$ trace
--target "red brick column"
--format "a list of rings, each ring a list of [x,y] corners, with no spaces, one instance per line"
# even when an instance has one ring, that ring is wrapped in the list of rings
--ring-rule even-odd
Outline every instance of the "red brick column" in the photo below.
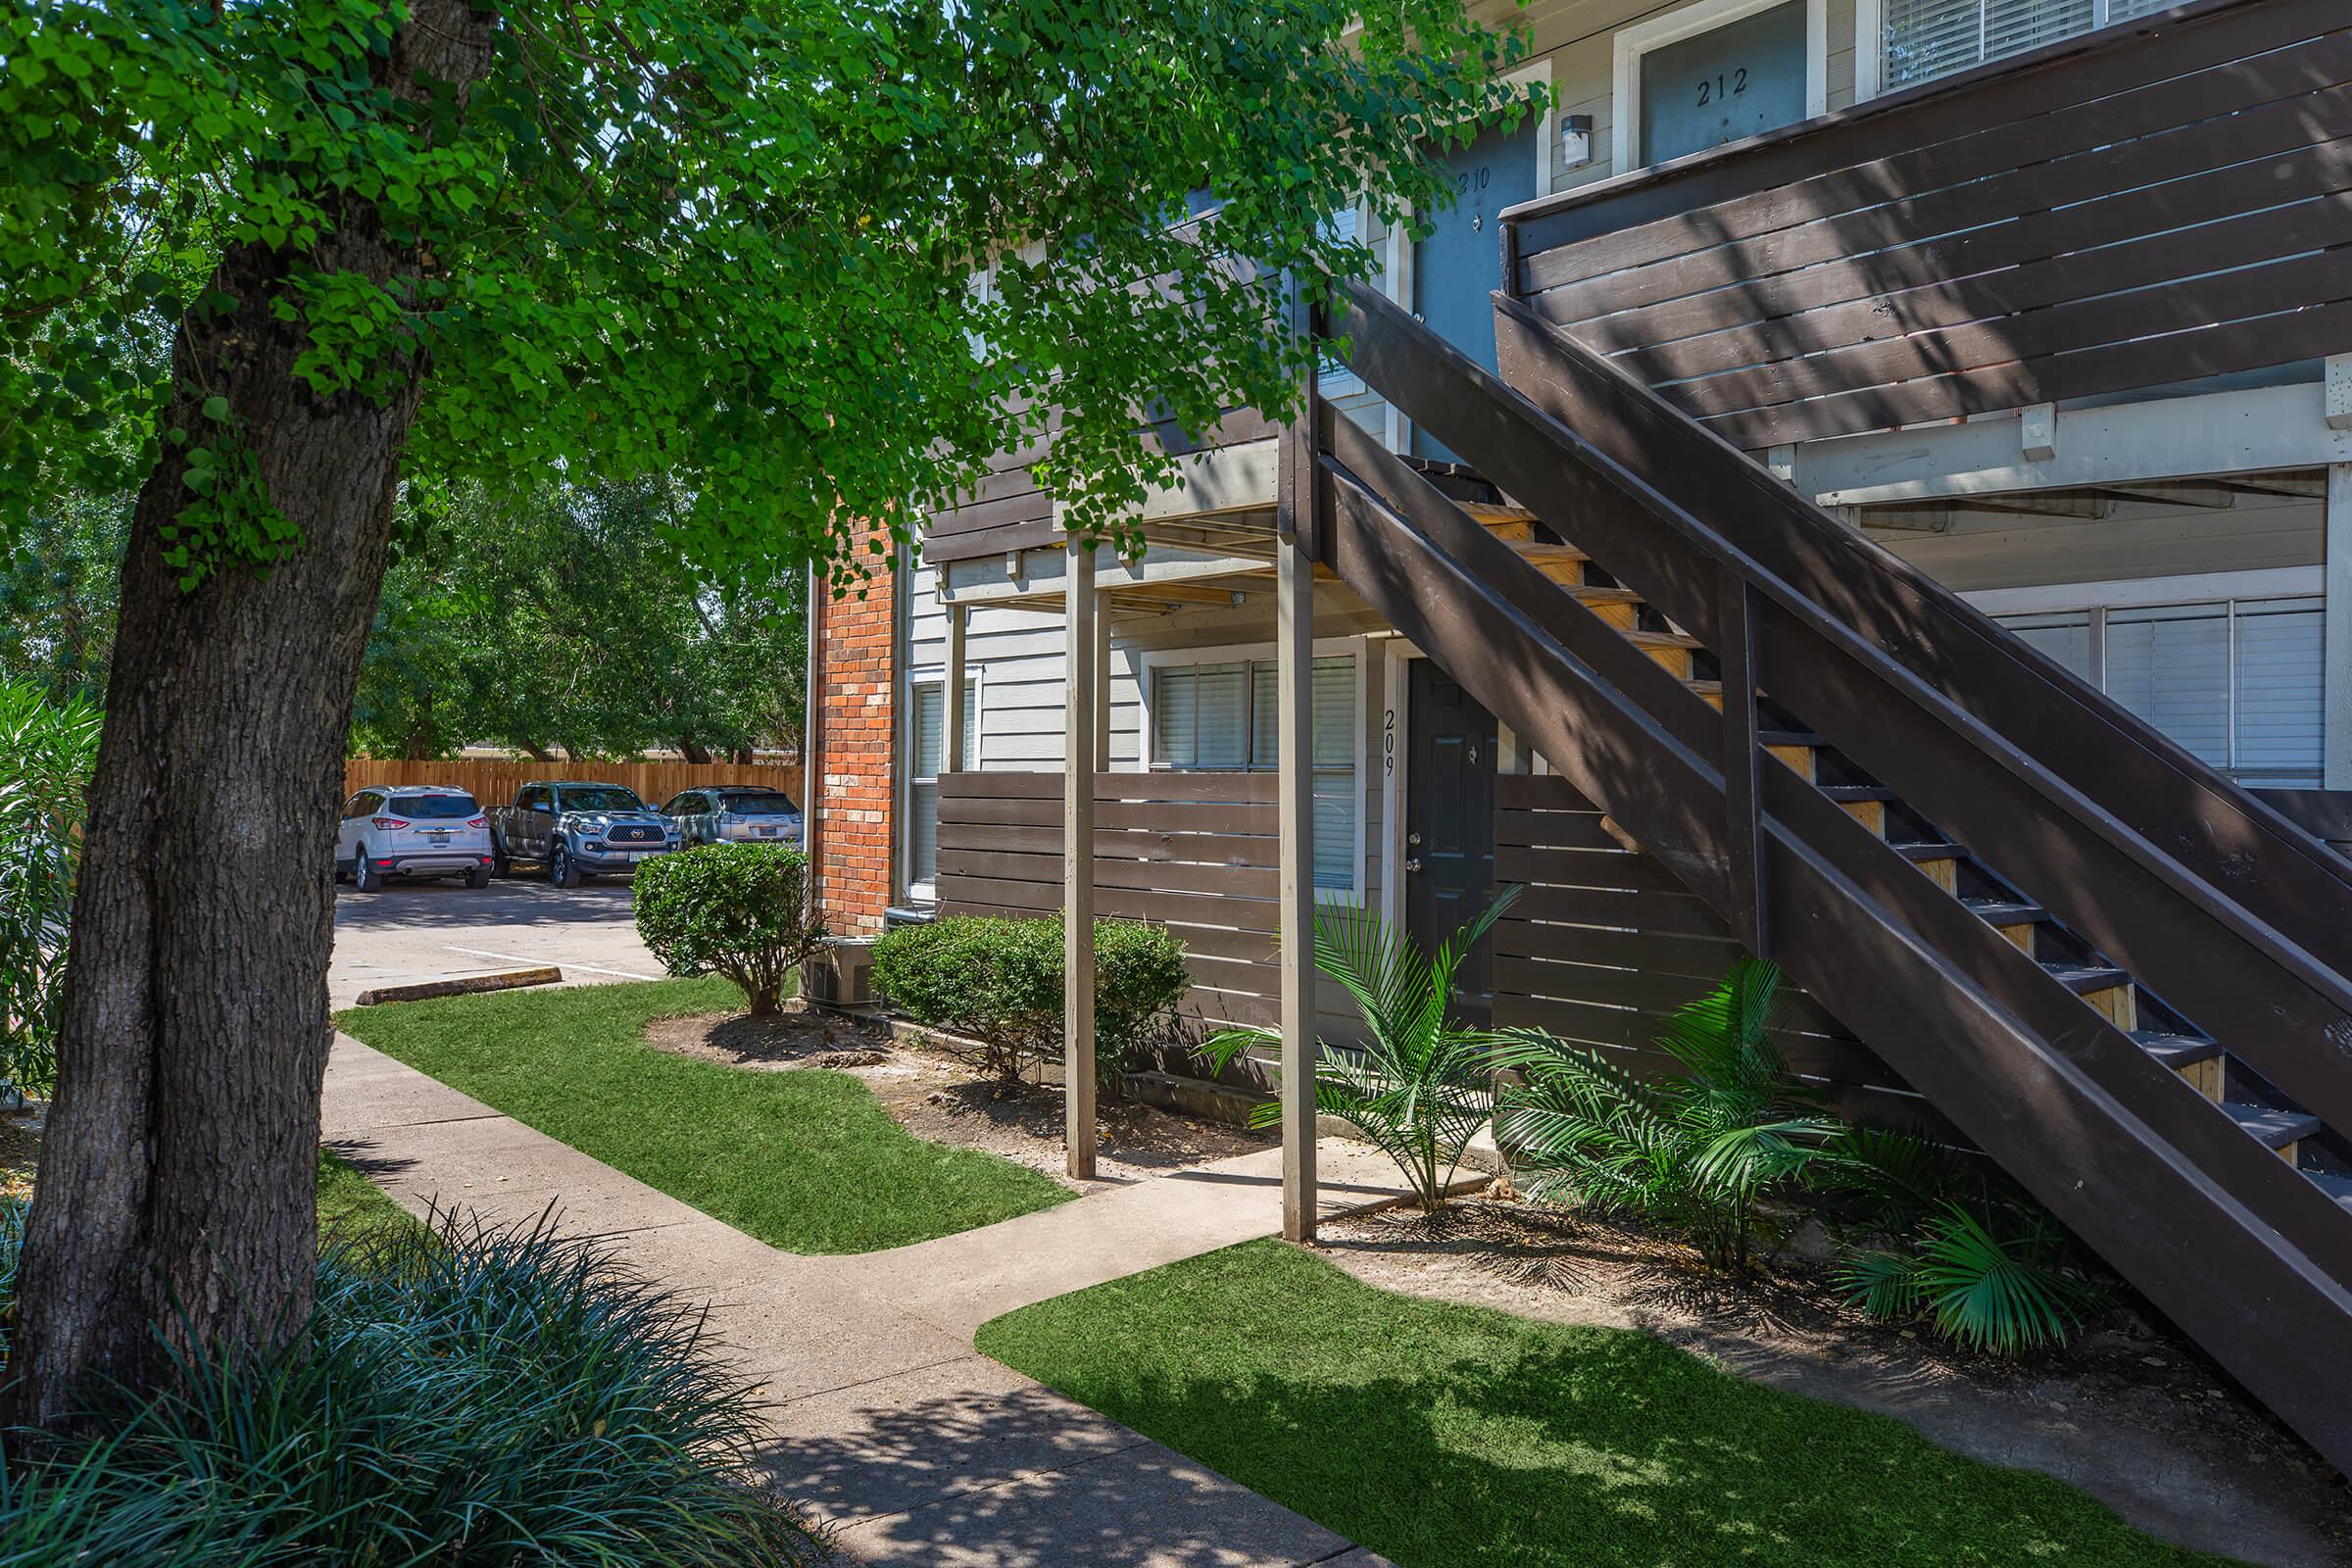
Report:
[[[832,934],[848,937],[878,932],[892,893],[892,835],[894,812],[894,587],[889,556],[867,556],[860,540],[860,557],[872,564],[862,587],[821,604],[812,641],[818,664],[818,794],[815,855],[819,904]]]

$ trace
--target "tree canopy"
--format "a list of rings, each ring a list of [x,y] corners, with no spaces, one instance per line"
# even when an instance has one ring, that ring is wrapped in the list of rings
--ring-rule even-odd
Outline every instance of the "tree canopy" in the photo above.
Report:
[[[403,470],[412,489],[535,481],[549,472],[672,477],[681,535],[710,573],[770,577],[808,559],[847,565],[846,517],[893,520],[975,478],[988,456],[1056,438],[1042,471],[1083,529],[1106,528],[1165,461],[1133,435],[1145,409],[1199,431],[1232,406],[1285,407],[1298,349],[1269,330],[1274,274],[1363,270],[1368,258],[1326,220],[1359,195],[1392,221],[1443,198],[1433,147],[1526,94],[1495,84],[1522,42],[1472,24],[1460,0],[1407,0],[1359,12],[1351,0],[985,0],[953,6],[886,0],[666,0],[622,8],[503,0],[488,74],[469,92],[397,93],[380,78],[405,12],[374,0],[7,0],[0,35],[0,522],[69,489],[128,490],[159,463],[176,469],[186,495],[165,544],[185,587],[227,565],[267,566],[299,546],[302,530],[262,482],[230,366],[181,362],[174,372],[210,389],[194,421],[164,424],[173,330],[235,310],[212,273],[224,249],[258,245],[284,261],[272,313],[304,335],[295,374],[314,397],[393,397],[419,351],[430,367]],[[422,247],[417,276],[336,265],[353,224]],[[1174,224],[1203,189],[1219,204],[1210,224]],[[994,286],[967,285],[993,260]]]
[[[463,486],[447,513],[419,532],[389,571],[362,669],[354,714],[353,747],[379,756],[431,758],[472,743],[503,745],[537,755],[629,756],[654,747],[678,747],[692,760],[800,742],[806,672],[805,577],[756,587],[710,579],[684,557],[669,527],[670,488],[655,480],[575,487],[545,483],[518,497],[498,497],[478,486]]]

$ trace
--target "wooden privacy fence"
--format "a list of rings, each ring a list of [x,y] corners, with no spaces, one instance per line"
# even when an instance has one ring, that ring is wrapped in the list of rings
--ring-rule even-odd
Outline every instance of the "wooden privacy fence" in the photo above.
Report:
[[[1186,1008],[1207,1022],[1272,1023],[1277,1017],[1278,984],[1274,960],[1278,862],[1274,774],[1230,772],[1121,772],[1097,775],[1095,877],[1098,915],[1165,925],[1183,942],[1195,985]],[[1035,916],[1062,908],[1063,782],[1060,773],[983,771],[943,775],[939,787],[937,889],[941,913]]]
[[[657,808],[681,790],[717,785],[760,785],[780,790],[798,804],[805,804],[802,787],[804,771],[801,763],[748,763],[620,762],[459,760],[440,761],[355,759],[346,763],[343,799],[370,786],[426,784],[462,788],[485,806],[511,803],[522,784],[539,779],[563,779],[624,784]]]
[[[1620,842],[1597,809],[1559,776],[1515,775],[1496,779],[1496,874],[1498,882],[1526,884],[1526,890],[1494,933],[1494,1018],[1498,1027],[1531,1026],[1597,1049],[1628,1071],[1643,1075],[1673,1070],[1675,1062],[1652,1043],[1668,1013],[1718,983],[1740,950],[1725,921],[1650,857]],[[1841,1115],[1921,1127],[1963,1144],[1955,1129],[1817,1003],[1800,992],[1790,1000],[1783,1048],[1791,1068],[1813,1082]]]

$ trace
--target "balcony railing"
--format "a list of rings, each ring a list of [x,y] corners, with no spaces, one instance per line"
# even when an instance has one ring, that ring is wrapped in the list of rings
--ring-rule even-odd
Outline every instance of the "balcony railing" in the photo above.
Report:
[[[1747,449],[2284,366],[2352,348],[2352,8],[2340,0],[2206,0],[1770,133],[1505,212],[1506,276],[1532,309]]]

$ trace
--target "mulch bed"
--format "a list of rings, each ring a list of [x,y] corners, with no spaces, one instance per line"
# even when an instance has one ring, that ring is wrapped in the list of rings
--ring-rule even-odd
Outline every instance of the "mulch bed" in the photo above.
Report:
[[[649,1044],[667,1053],[758,1070],[819,1068],[843,1071],[867,1083],[898,1122],[915,1135],[942,1144],[990,1152],[1064,1181],[1063,1102],[1059,1087],[1031,1082],[1009,1085],[979,1075],[953,1054],[903,1043],[884,1022],[807,1008],[760,1020],[738,1013],[659,1020],[646,1031]],[[1137,1103],[1104,1100],[1098,1109],[1098,1183],[1067,1183],[1081,1191],[1187,1169],[1271,1147],[1270,1135],[1175,1115]]]

